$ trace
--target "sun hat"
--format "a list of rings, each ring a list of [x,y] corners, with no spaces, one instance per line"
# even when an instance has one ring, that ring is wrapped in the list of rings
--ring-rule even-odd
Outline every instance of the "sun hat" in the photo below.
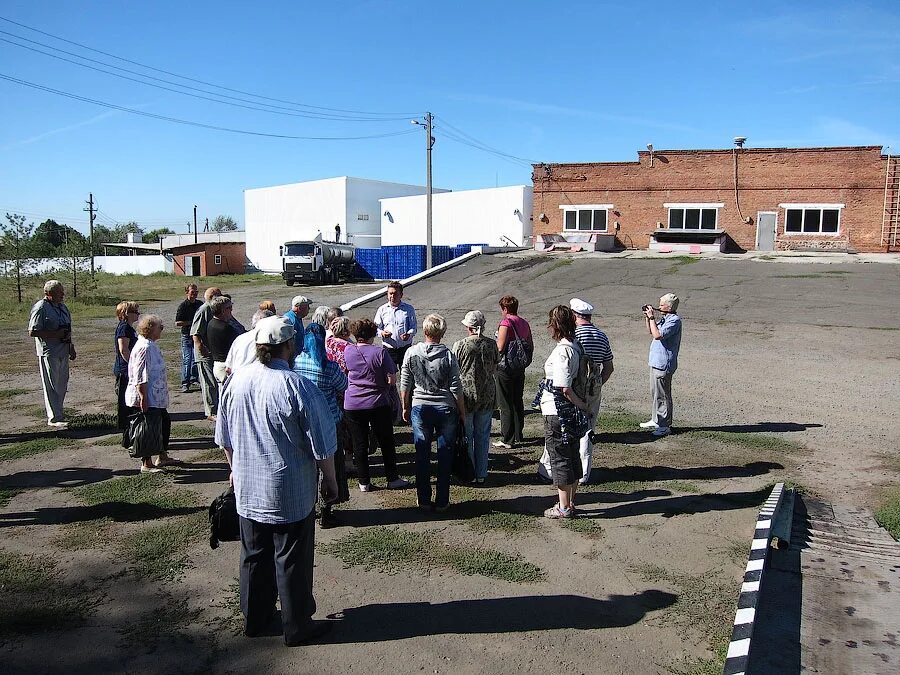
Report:
[[[293,323],[288,319],[283,317],[271,316],[259,321],[256,326],[256,344],[275,345],[281,344],[295,337],[295,329]]]
[[[592,315],[594,308],[591,304],[578,298],[572,298],[569,304],[572,311],[580,315],[588,316]]]
[[[472,310],[467,313],[462,321],[461,320],[462,325],[473,328],[481,327],[485,325],[486,321],[484,314],[478,310]]]

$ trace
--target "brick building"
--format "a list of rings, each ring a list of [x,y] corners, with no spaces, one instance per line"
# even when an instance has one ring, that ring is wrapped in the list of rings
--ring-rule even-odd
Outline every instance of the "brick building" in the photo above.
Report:
[[[178,246],[169,249],[173,258],[173,270],[175,275],[194,276],[215,276],[221,274],[244,274],[246,267],[246,242],[222,242],[203,242]]]
[[[619,247],[634,248],[660,247],[660,242],[682,243],[724,241],[730,250],[852,250],[864,252],[900,251],[900,195],[898,158],[884,155],[880,146],[857,147],[693,150],[640,150],[637,162],[533,164],[533,215],[535,235],[614,234]]]

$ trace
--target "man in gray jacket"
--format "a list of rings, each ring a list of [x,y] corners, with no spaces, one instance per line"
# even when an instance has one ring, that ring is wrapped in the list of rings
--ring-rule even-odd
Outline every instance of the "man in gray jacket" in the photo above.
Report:
[[[465,407],[458,363],[452,352],[441,341],[446,331],[446,322],[441,315],[429,314],[423,322],[424,342],[415,345],[406,352],[401,369],[400,391],[404,421],[411,422],[416,453],[416,484],[419,507],[444,512],[449,507],[449,493],[454,443],[460,426],[465,419]],[[431,474],[431,443],[437,439],[437,484],[435,498],[432,503]]]

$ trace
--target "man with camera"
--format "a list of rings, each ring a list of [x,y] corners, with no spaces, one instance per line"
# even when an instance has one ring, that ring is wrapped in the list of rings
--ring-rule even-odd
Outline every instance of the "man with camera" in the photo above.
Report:
[[[39,362],[45,405],[49,426],[57,428],[66,428],[67,424],[63,419],[63,404],[69,380],[69,361],[76,359],[76,353],[71,336],[71,315],[63,301],[65,294],[63,286],[58,280],[48,280],[44,286],[44,297],[32,307],[29,324],[29,335],[34,338]]]
[[[653,436],[662,437],[671,434],[673,408],[671,388],[672,378],[677,368],[677,361],[682,335],[682,322],[676,311],[680,300],[674,293],[668,293],[659,298],[659,307],[655,309],[649,305],[642,306],[642,310],[645,317],[647,329],[653,338],[649,353],[649,364],[651,371],[651,384],[653,401],[650,420],[639,425],[642,429],[653,429]],[[656,321],[654,314],[658,311],[662,316]]]

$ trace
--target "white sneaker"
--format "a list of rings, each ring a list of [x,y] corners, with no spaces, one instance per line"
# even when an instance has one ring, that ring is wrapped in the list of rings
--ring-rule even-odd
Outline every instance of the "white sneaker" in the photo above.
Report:
[[[513,446],[502,441],[503,440],[499,440],[492,443],[492,447],[499,448],[512,449]]]
[[[402,478],[398,478],[394,480],[387,483],[387,487],[390,489],[403,489],[407,488],[411,486],[410,482]]]
[[[365,493],[370,492],[373,490],[372,486],[369,482],[369,484],[364,484],[360,483],[359,486],[360,491]]]
[[[655,429],[658,427],[657,423],[651,420],[647,421],[639,424],[639,427],[645,429]]]
[[[669,435],[671,431],[670,427],[657,427],[651,434],[656,437],[661,437]]]
[[[64,430],[68,428],[68,423],[64,421],[57,422],[48,422],[48,426],[58,429]]]

